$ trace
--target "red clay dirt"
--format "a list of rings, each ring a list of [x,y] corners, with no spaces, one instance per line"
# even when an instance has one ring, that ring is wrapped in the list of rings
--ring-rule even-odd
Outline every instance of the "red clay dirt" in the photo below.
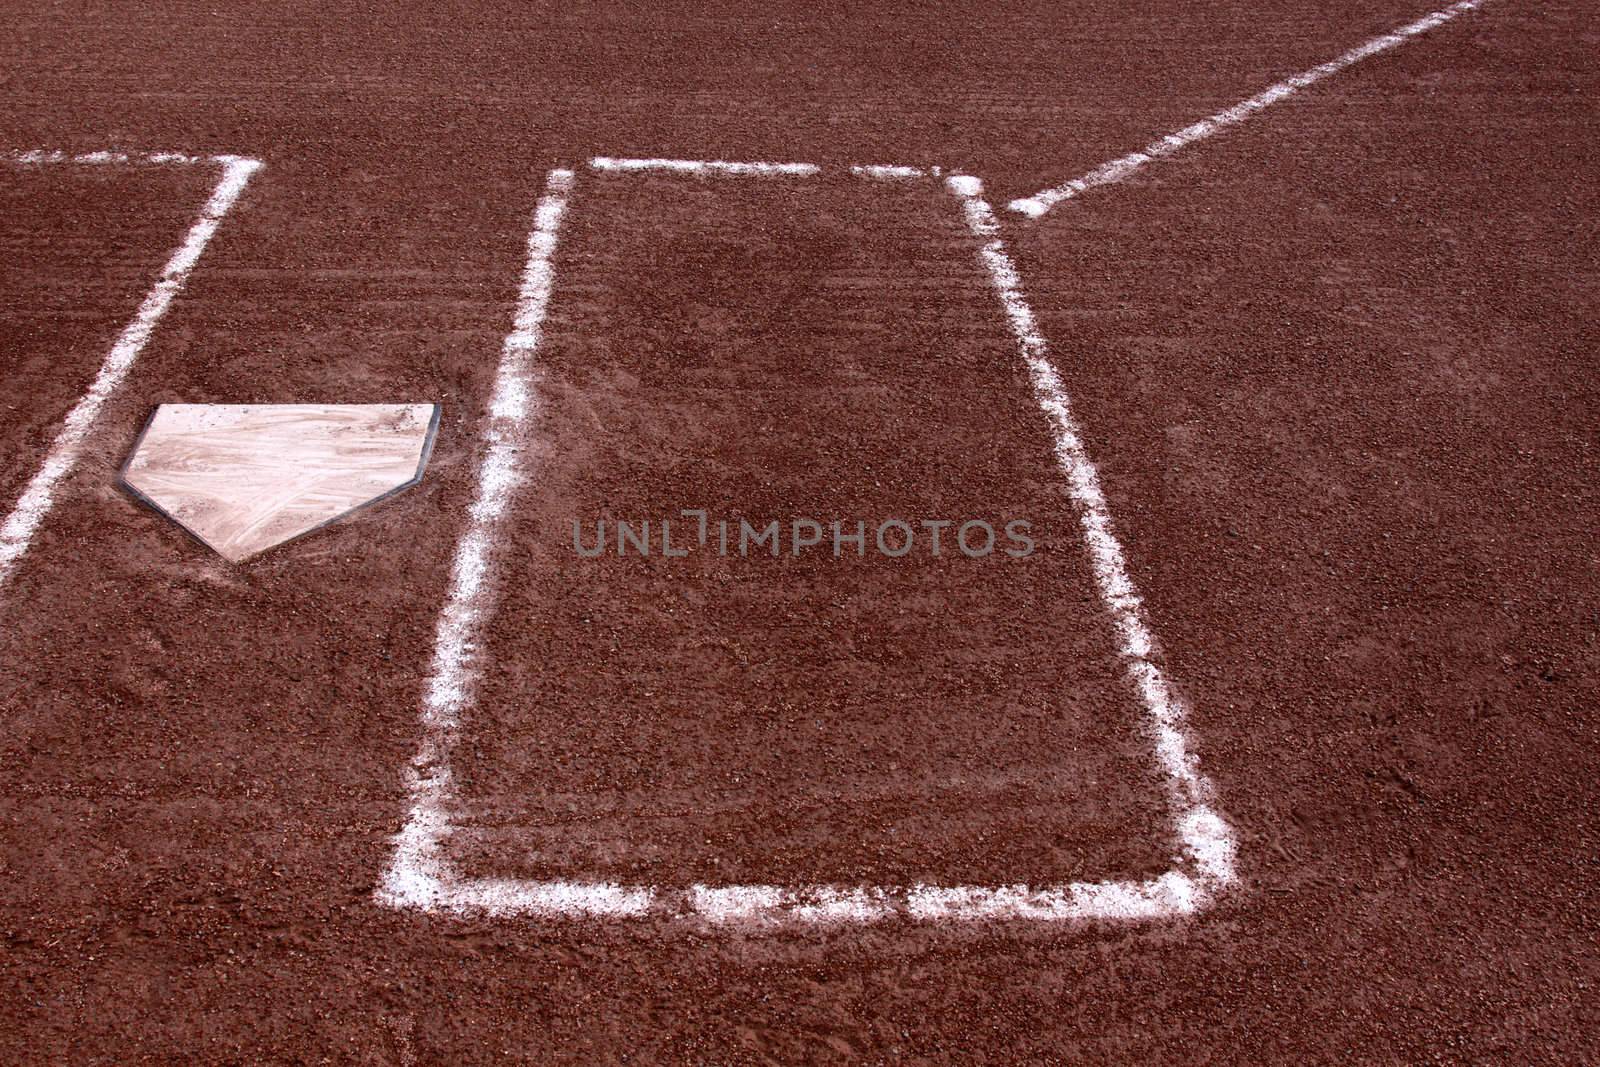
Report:
[[[9,505],[20,494],[68,412],[92,382],[120,323],[131,317],[216,181],[214,167],[8,167],[0,191],[0,254],[7,262],[0,305],[0,328],[6,341],[0,359],[7,395],[0,427],[0,449],[17,460],[0,471],[0,495]]]
[[[574,1062],[1585,1061],[1599,1056],[1595,903],[1596,488],[1594,30],[1579,5],[1492,3],[1140,174],[1004,230],[1086,437],[1172,674],[1192,704],[1191,738],[1240,841],[1241,885],[1197,918],[1135,926],[889,924],[755,933],[669,924],[450,919],[386,910],[371,899],[404,816],[422,682],[480,454],[482,420],[544,171],[599,154],[940,164],[984,177],[996,204],[1072,176],[1425,12],[1385,1],[1334,14],[1308,3],[1088,7],[907,5],[753,13],[745,6],[483,5],[445,15],[322,4],[217,10],[198,4],[12,12],[1,48],[0,145],[231,152],[266,160],[116,397],[1,601],[0,1056],[8,1062]],[[730,860],[752,878],[987,877],[1020,864],[1031,879],[1072,860],[1089,876],[1135,874],[1169,850],[1157,792],[1137,788],[1139,737],[1125,693],[1020,738],[1034,676],[1087,700],[1104,681],[1105,639],[1006,337],[953,210],[928,191],[580,176],[552,318],[541,459],[490,637],[481,734],[463,743],[469,804],[490,815],[546,782],[614,788],[607,856],[563,838],[532,858],[516,833],[464,859],[523,877],[545,870],[682,883]],[[114,470],[158,402],[442,402],[441,436],[423,485],[349,522],[232,568],[114,489]],[[206,194],[200,171],[45,172],[6,167],[6,325],[8,501]],[[827,567],[686,562],[688,583],[634,560],[563,561],[563,522],[680,507],[693,488],[733,515],[1026,511],[1061,548],[1034,559]],[[990,734],[975,728],[985,704],[927,655],[940,601],[978,620],[959,645],[1007,701]],[[621,705],[607,642],[576,633],[586,604],[602,619],[642,606],[617,668],[663,676],[654,704]],[[977,783],[950,838],[887,791],[961,773]],[[811,693],[874,739],[867,749],[790,730],[781,709]],[[905,683],[930,714],[873,719],[872,693]],[[829,619],[848,642],[763,624],[773,606]],[[828,794],[815,841],[784,820],[809,790]],[[670,826],[640,827],[656,786],[685,806]],[[885,598],[927,609],[905,629],[876,625]],[[1056,649],[1009,649],[1000,612]],[[107,243],[70,259],[61,250],[104,217]],[[663,621],[676,596],[693,605],[693,627]],[[884,477],[860,475],[896,439]],[[1009,788],[1052,801],[1018,809]]]
[[[578,182],[563,229],[540,369],[533,485],[508,517],[500,602],[480,655],[487,668],[454,765],[467,825],[488,824],[462,873],[654,883],[1009,884],[1158,876],[1176,862],[1171,812],[1132,687],[1124,680],[1070,500],[1061,492],[1051,439],[956,200],[937,182],[603,176]],[[651,557],[618,535],[617,522],[651,531]],[[589,552],[604,522],[607,548],[591,560],[574,550],[574,521]],[[686,507],[708,513],[703,548]],[[683,560],[662,558],[662,520],[675,545]],[[937,556],[926,520],[946,522]],[[1004,533],[1015,520],[1029,523],[1026,543]],[[760,545],[751,539],[777,520],[778,532]]]

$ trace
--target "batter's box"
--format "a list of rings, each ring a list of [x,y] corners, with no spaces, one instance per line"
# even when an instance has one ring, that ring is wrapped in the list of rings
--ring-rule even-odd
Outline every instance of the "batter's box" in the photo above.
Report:
[[[0,163],[30,170],[63,166],[99,168],[118,167],[197,167],[216,170],[215,184],[196,217],[108,351],[93,378],[55,430],[47,452],[0,524],[0,591],[10,582],[54,502],[59,484],[76,466],[103,407],[122,385],[160,321],[183,288],[216,231],[242,195],[252,175],[262,166],[261,161],[234,155],[201,156],[170,152],[144,153],[101,151],[73,154],[62,150],[0,151]]]
[[[970,884],[960,879],[847,879],[763,885],[735,866],[735,877],[719,881],[701,866],[688,878],[674,870],[675,887],[580,875],[531,879],[482,872],[446,846],[461,829],[466,787],[484,776],[476,750],[497,744],[507,751],[534,746],[535,739],[512,731],[458,750],[464,718],[472,717],[480,730],[505,707],[477,708],[476,693],[509,671],[538,674],[546,663],[509,663],[494,651],[506,628],[521,619],[522,582],[512,582],[508,571],[531,552],[527,527],[510,519],[514,502],[538,519],[537,503],[546,497],[573,500],[571,480],[560,484],[548,461],[556,454],[581,467],[589,442],[550,435],[547,408],[589,410],[598,426],[626,416],[627,405],[613,405],[596,415],[596,397],[555,373],[574,360],[546,332],[558,236],[578,179],[571,170],[552,171],[537,210],[514,328],[505,340],[486,430],[486,449],[467,526],[458,543],[449,595],[439,618],[435,650],[422,709],[423,738],[407,775],[412,805],[376,899],[384,904],[433,912],[502,916],[591,917],[695,916],[714,922],[812,922],[871,921],[897,916],[918,919],[1138,920],[1191,913],[1203,907],[1235,879],[1233,834],[1211,804],[1209,786],[1197,769],[1184,732],[1185,708],[1166,680],[1157,650],[1112,527],[1102,492],[1068,404],[977,178],[912,167],[851,167],[832,176],[816,165],[596,158],[588,166],[595,178],[640,172],[679,176],[699,189],[698,179],[748,176],[782,181],[839,176],[943,186],[964,225],[951,231],[950,242],[966,244],[962,256],[974,254],[991,284],[1023,365],[1029,389],[1043,418],[1020,416],[1005,432],[1038,439],[1056,458],[1059,483],[1050,493],[1081,536],[1072,553],[1094,597],[1082,608],[1110,627],[1120,668],[1106,673],[1138,705],[1143,737],[1153,746],[1163,812],[1172,819],[1173,865],[1157,864],[1129,879],[1100,881],[1037,877],[1038,866]],[[651,348],[660,344],[671,359],[644,359],[616,367],[613,382],[636,382],[641,374],[692,376],[705,397],[721,397],[737,369],[660,340],[647,326],[623,344]],[[792,288],[766,293],[763,279],[742,274],[740,264],[708,263],[694,281],[760,303],[796,298]],[[778,391],[752,425],[776,423],[805,406],[828,403],[837,382],[807,379],[801,366],[789,392]],[[670,456],[674,448],[724,448],[715,434],[683,443],[696,421],[666,416],[636,429],[652,435],[635,450]],[[741,352],[745,373],[765,360],[768,373],[783,373],[785,322],[779,317],[768,323],[770,344]],[[872,466],[872,482],[907,485],[915,480],[873,451],[838,459],[834,473]],[[687,312],[675,302],[643,308],[631,322],[718,316],[726,310],[714,302]],[[851,367],[858,379],[838,396],[838,404],[872,412],[873,368]],[[582,774],[540,787],[561,797],[540,796],[526,805],[548,824],[553,804],[569,803]],[[780,445],[763,443],[748,461],[764,470],[758,486],[773,481],[784,460]],[[994,569],[938,579],[973,586],[1011,580],[1013,589],[1028,592],[1028,582]],[[1000,782],[993,788],[1054,788],[1062,783],[1032,766],[1023,772],[1032,782]],[[605,850],[608,843],[590,820],[591,832],[565,844],[564,851]],[[793,256],[825,255],[826,240],[809,249],[802,233],[793,241]],[[600,498],[632,484],[629,474],[606,471],[616,486],[602,487]],[[910,328],[936,331],[939,311],[925,311]],[[721,470],[740,466],[745,452],[716,453]],[[864,678],[890,658],[866,650]],[[743,656],[739,649],[694,651],[709,665],[715,655]],[[659,581],[667,567],[630,571],[632,575]],[[807,487],[790,485],[771,499],[785,502]],[[562,598],[559,567],[552,588],[543,594],[550,601]],[[830,272],[848,277],[861,266],[845,261]],[[573,558],[559,564],[575,576],[584,562]],[[807,297],[824,309],[839,293]],[[698,815],[696,793],[678,806]],[[952,390],[955,403],[982,390]],[[714,727],[705,726],[709,745],[722,742]],[[495,615],[510,611],[512,622],[495,627]],[[890,784],[892,764],[873,768]],[[697,477],[680,476],[675,484],[703,485]],[[918,418],[936,423],[941,413],[930,410]],[[633,768],[641,781],[651,783],[649,771]],[[608,382],[588,380],[588,388],[607,387]],[[612,688],[611,696],[627,699],[627,691]],[[640,730],[655,726],[641,715]],[[806,661],[810,670],[830,661]],[[840,581],[860,582],[859,572]],[[931,364],[913,373],[933,373]]]

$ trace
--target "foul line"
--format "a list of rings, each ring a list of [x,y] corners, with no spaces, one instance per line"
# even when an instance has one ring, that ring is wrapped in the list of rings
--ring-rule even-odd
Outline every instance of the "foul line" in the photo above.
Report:
[[[1423,33],[1481,6],[1487,0],[1463,0],[1388,33],[1370,40],[1325,63],[1280,81],[1250,98],[1169,135],[1137,151],[1102,164],[1077,179],[1009,203],[1009,209],[1033,217],[1040,217],[1055,205],[1094,187],[1118,182],[1152,162],[1240,122],[1278,102],[1369,57],[1395,47]]]
[[[122,330],[102,364],[92,384],[67,415],[44,460],[0,528],[0,589],[7,583],[53,503],[55,487],[75,466],[84,442],[103,405],[122,383],[162,316],[179,293],[221,221],[237,201],[253,173],[263,165],[258,160],[228,155],[201,157],[167,153],[136,155],[108,152],[71,155],[61,152],[34,151],[9,153],[0,160],[21,165],[54,163],[101,164],[130,163],[171,164],[220,164],[222,173],[201,213],[165,265],[156,284],[149,290],[132,320]]]
[[[462,878],[446,855],[455,785],[451,764],[463,712],[471,707],[477,642],[493,603],[493,556],[511,501],[526,479],[527,431],[537,407],[535,358],[552,292],[557,238],[575,180],[572,170],[551,171],[535,213],[513,328],[504,341],[489,412],[487,442],[465,531],[458,542],[449,590],[437,623],[434,656],[422,700],[420,745],[405,775],[411,805],[389,866],[373,896],[382,905],[461,915],[532,916],[561,919],[690,915],[712,922],[871,922],[899,915],[916,920],[1149,920],[1194,913],[1235,881],[1235,841],[1230,828],[1211,805],[1211,786],[1200,772],[1185,735],[1186,708],[1166,680],[1156,645],[1114,532],[1094,464],[1089,456],[978,179],[955,174],[944,185],[959,201],[1032,382],[1035,398],[1053,430],[1056,458],[1085,535],[1098,591],[1112,621],[1120,660],[1145,709],[1174,812],[1181,853],[1177,866],[1158,877],[1140,881],[1077,882],[1052,886],[974,886],[693,885],[679,890],[611,882]],[[740,164],[600,158],[592,162],[596,170],[758,174],[818,173],[808,164]],[[933,169],[875,166],[852,169],[859,177],[905,179],[937,175]]]

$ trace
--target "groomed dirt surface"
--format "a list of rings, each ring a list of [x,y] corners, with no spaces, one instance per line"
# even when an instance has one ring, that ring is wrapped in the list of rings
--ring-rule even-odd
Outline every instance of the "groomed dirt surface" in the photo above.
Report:
[[[68,169],[8,167],[0,192],[0,219],[5,220],[0,252],[8,265],[0,289],[0,328],[5,339],[0,364],[9,395],[0,424],[0,449],[19,460],[0,470],[0,492],[10,507],[38,465],[23,458],[43,455],[68,411],[93,381],[116,329],[138,306],[215,181],[215,175],[195,168],[113,168],[80,166]]]
[[[482,420],[544,172],[595,154],[938,164],[983,176],[996,204],[1068,178],[1426,12],[1394,3],[1240,5],[833,8],[752,15],[746,6],[482,5],[432,16],[327,3],[215,11],[203,4],[14,11],[0,49],[0,145],[229,152],[266,160],[116,397],[1,601],[0,1057],[9,1062],[579,1062],[1584,1061],[1599,1056],[1595,901],[1596,491],[1594,31],[1581,5],[1492,3],[1139,174],[1004,230],[1105,483],[1110,510],[1191,715],[1192,741],[1240,842],[1241,884],[1199,917],[1135,926],[889,924],[757,932],[670,924],[447,919],[379,908],[371,898],[403,818],[423,680],[480,452]],[[997,312],[983,296],[955,215],[845,185],[791,198],[769,185],[679,183],[727,214],[723,228],[660,183],[582,176],[562,254],[575,284],[552,308],[552,400],[539,425],[551,481],[532,485],[494,633],[484,713],[532,739],[567,745],[603,776],[642,759],[611,707],[560,731],[549,705],[489,699],[554,685],[533,655],[604,665],[608,646],[563,632],[553,520],[676,506],[685,486],[712,486],[729,512],[1038,508],[1040,526],[1062,525]],[[445,417],[425,484],[378,508],[235,569],[114,489],[113,473],[157,402],[441,401]],[[205,197],[206,177],[184,171],[58,176],[6,168],[5,361],[19,363],[1,423],[11,487],[38,466],[49,431]],[[868,715],[849,680],[916,683],[950,723],[978,714],[865,610],[913,581],[963,599],[981,620],[1006,596],[1064,623],[1026,666],[1092,694],[1104,630],[1069,552],[1017,569],[871,566],[832,609],[857,643],[827,648],[811,680],[771,662],[746,700],[821,691],[840,714]],[[774,717],[738,720],[631,781],[692,794],[686,829],[661,832],[644,878],[706,877],[722,810],[790,806],[808,789],[881,788],[837,764],[804,774],[803,742]],[[753,875],[831,879],[876,861],[884,878],[990,876],[993,854],[939,837],[885,845],[883,814],[843,803],[830,816],[838,853],[807,851],[759,819],[723,848]],[[1070,801],[1048,826],[981,792],[965,814],[1033,864],[1053,834],[1098,874],[1132,874],[1167,847],[1160,812]],[[648,615],[630,669],[667,655],[684,732],[729,717],[731,674],[696,688],[697,645],[749,638],[801,654],[803,632],[762,633],[738,597],[679,631]],[[1100,775],[1139,753],[1135,737],[1066,759],[974,733],[967,749],[919,747],[918,723],[883,720],[911,789],[995,755],[1029,788],[1062,769]],[[775,406],[787,403],[841,445],[808,480],[793,431],[738,448],[739,399]],[[573,581],[600,609],[668,603],[660,571],[599,559]],[[481,800],[538,785],[550,769],[503,732],[470,757]],[[851,435],[850,405],[894,418],[911,441],[890,478],[849,480],[886,429]],[[726,574],[813,610],[823,572],[773,566]],[[722,756],[766,768],[760,783],[700,804]],[[568,840],[565,872],[627,877],[632,850],[586,857]],[[1093,731],[1074,715],[1038,747],[1084,747]],[[596,668],[568,683],[567,716],[605,686]],[[1131,702],[1114,691],[1102,725],[1133,732]],[[1013,463],[967,447],[983,430],[1007,437]],[[1004,664],[1000,640],[980,625],[965,648]],[[37,373],[45,336],[60,338],[60,377]],[[693,572],[706,600],[726,585],[707,561]],[[536,874],[507,840],[499,873]],[[103,217],[105,245],[63,251]]]
[[[530,460],[535,484],[507,519],[499,604],[481,654],[486,670],[456,756],[464,874],[555,877],[661,884],[991,885],[1156,877],[1175,864],[1172,819],[1133,688],[1123,678],[1071,504],[1061,491],[1050,435],[956,199],[935,182],[605,175],[578,182],[561,236],[538,385],[543,401]],[[684,508],[707,512],[704,547]],[[617,529],[649,533],[647,557]],[[944,522],[937,556],[927,521]],[[682,559],[662,558],[664,529]]]

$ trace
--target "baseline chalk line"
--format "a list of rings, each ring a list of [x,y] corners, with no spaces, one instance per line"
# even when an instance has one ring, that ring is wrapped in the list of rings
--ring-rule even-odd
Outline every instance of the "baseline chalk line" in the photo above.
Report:
[[[183,288],[205,248],[255,172],[263,165],[259,160],[232,155],[190,156],[173,153],[136,154],[100,152],[72,155],[62,152],[11,152],[0,159],[20,165],[59,163],[95,165],[123,163],[177,164],[219,164],[222,174],[195,222],[163,268],[159,278],[113,344],[90,387],[67,414],[42,463],[0,527],[0,588],[4,588],[52,505],[56,486],[75,466],[83,445],[101,408],[122,383],[165,312]]]
[[[1103,163],[1080,177],[1008,204],[1009,209],[1037,219],[1057,204],[1098,186],[1119,182],[1150,163],[1237,124],[1300,91],[1350,67],[1363,60],[1393,48],[1481,6],[1488,0],[1462,0],[1381,36],[1373,38],[1327,62],[1280,81],[1252,97],[1164,137],[1135,152]]]

